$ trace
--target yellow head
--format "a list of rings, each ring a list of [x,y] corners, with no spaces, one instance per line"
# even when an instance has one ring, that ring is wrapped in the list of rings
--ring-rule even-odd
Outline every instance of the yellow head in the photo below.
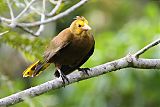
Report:
[[[74,20],[70,26],[70,29],[72,33],[78,35],[82,33],[84,31],[92,30],[90,29],[92,28],[88,25],[88,21],[82,16],[77,16],[75,19],[77,20]]]

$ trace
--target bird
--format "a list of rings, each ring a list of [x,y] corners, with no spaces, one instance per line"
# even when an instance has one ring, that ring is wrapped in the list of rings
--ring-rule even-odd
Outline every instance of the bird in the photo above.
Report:
[[[39,60],[29,66],[23,73],[23,77],[33,77],[37,76],[43,71],[51,64],[54,64],[56,69],[54,74],[56,78],[57,77],[61,77],[64,85],[66,80],[69,82],[68,78],[66,76],[75,70],[84,71],[88,74],[86,71],[90,68],[80,68],[90,57],[93,54],[95,46],[95,41],[92,33],[91,32],[91,28],[89,25],[87,20],[82,16],[76,16],[73,21],[69,27],[61,31],[57,36],[53,37],[43,55],[43,59],[41,60]]]

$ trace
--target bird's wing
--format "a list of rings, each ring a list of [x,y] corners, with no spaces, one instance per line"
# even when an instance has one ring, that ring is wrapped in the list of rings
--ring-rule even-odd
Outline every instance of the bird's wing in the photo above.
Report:
[[[58,54],[58,50],[59,51],[68,45],[70,42],[65,42],[67,43],[63,43],[58,46],[58,47],[50,49],[47,49],[44,54],[44,58],[47,63],[57,52]]]
[[[91,49],[85,57],[83,57],[83,58],[80,62],[76,67],[77,68],[84,64],[89,58],[92,54],[93,54],[94,50],[95,43],[94,43]]]
[[[61,66],[61,71],[66,75],[73,71],[74,70],[78,68],[86,62],[93,53],[94,51],[95,41],[92,47],[86,56],[84,57],[83,58],[78,64],[72,66],[64,65]],[[57,77],[59,77],[59,74],[57,70],[55,73],[56,78]]]
[[[47,62],[57,53],[62,49],[70,44],[70,43],[72,39],[70,38],[72,38],[72,34],[69,29],[66,29],[64,30],[55,37],[53,38],[49,45],[47,49],[44,53],[44,58],[45,62]]]

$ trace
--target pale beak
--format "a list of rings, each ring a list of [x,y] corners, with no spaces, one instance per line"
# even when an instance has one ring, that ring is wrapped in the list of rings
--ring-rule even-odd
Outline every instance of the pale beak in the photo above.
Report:
[[[91,27],[85,23],[83,27],[81,28],[84,30],[91,30]]]

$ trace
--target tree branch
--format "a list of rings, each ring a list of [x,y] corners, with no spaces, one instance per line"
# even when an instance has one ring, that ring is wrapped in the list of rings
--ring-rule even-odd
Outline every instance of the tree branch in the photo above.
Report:
[[[89,0],[81,0],[81,1],[68,9],[61,13],[60,13],[57,15],[53,17],[47,19],[43,21],[39,21],[30,23],[17,23],[18,26],[25,27],[30,27],[37,26],[42,24],[46,24],[57,20],[65,16],[70,15],[68,14],[72,12],[81,6]]]
[[[123,58],[113,61],[107,63],[94,67],[87,71],[89,75],[80,71],[78,72],[74,72],[68,75],[67,76],[70,82],[69,84],[66,82],[67,84],[65,85],[68,85],[76,82],[90,78],[101,75],[107,73],[122,69],[127,68],[131,68],[148,69],[160,69],[160,59],[146,59],[134,57],[138,54],[137,53],[143,54],[146,51],[146,50],[145,46],[142,50],[144,49],[145,51],[139,51],[135,54],[133,55],[129,54]],[[22,101],[27,97],[34,97],[42,94],[47,92],[48,91],[57,89],[63,87],[63,82],[60,77],[42,84],[25,90],[9,96],[4,98],[0,99],[0,106],[6,106],[13,105]],[[148,49],[154,46],[151,44],[158,45],[160,42],[156,42],[156,41],[152,43],[146,46],[147,48]]]
[[[138,58],[139,58],[139,56],[151,48],[155,46],[160,43],[160,39],[159,39],[155,41],[146,46],[140,50],[136,53],[135,52],[135,57]]]
[[[52,10],[51,12],[47,14],[44,12],[46,10],[45,1],[45,0],[40,1],[43,3],[43,11],[41,12],[39,12],[34,6],[33,8],[33,3],[38,2],[38,0],[31,0],[30,2],[26,0],[24,0],[24,4],[27,6],[15,17],[14,18],[13,9],[12,10],[11,5],[9,1],[10,0],[7,0],[8,7],[10,11],[11,17],[11,19],[0,16],[0,23],[1,21],[3,22],[9,27],[16,28],[14,27],[18,27],[22,29],[28,33],[32,34],[33,36],[37,36],[41,34],[41,33],[44,29],[44,24],[51,23],[49,22],[55,21],[67,15],[68,15],[75,10],[81,6],[89,0],[82,0],[80,1],[76,4],[66,10],[55,16],[53,16],[56,12],[60,6],[62,2],[62,0],[60,0],[56,1],[56,5]],[[39,21],[31,22],[21,23],[19,19],[25,14],[27,15],[25,16],[30,15],[29,12],[27,14],[27,10],[29,10],[29,9],[34,11],[39,17],[41,17]],[[28,28],[30,27],[34,27],[35,26],[39,26],[39,29],[35,32],[31,31],[33,30]],[[41,5],[39,8],[41,9]],[[47,16],[49,17],[46,17]]]

